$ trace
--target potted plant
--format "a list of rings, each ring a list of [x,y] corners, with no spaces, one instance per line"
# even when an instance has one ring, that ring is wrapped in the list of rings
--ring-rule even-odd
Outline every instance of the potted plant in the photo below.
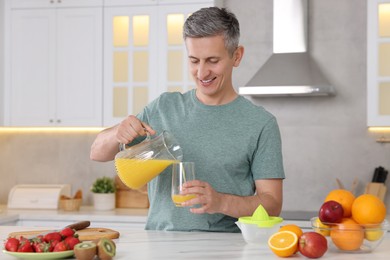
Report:
[[[92,193],[93,191],[93,196],[94,206],[96,210],[113,210],[115,207],[115,196],[116,188],[115,183],[113,178],[107,177],[105,177],[107,176],[96,179],[91,188]]]

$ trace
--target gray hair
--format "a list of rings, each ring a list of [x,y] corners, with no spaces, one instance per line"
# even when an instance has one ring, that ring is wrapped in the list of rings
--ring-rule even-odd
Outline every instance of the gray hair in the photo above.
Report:
[[[214,36],[219,35],[223,35],[225,42],[225,47],[232,56],[238,46],[240,34],[239,23],[235,15],[231,12],[224,8],[212,7],[203,8],[195,12],[186,19],[183,29],[183,35],[184,41],[187,37],[192,38],[197,38]]]

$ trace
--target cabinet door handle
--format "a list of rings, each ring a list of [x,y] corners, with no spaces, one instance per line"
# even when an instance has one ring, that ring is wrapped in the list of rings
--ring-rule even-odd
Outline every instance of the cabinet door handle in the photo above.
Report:
[[[50,118],[49,123],[53,123],[54,121],[55,120],[51,119]]]
[[[61,3],[61,0],[58,0],[57,3]]]
[[[59,119],[57,119],[57,123],[61,123],[61,120]]]
[[[53,4],[54,2],[54,0],[50,0],[50,3]]]

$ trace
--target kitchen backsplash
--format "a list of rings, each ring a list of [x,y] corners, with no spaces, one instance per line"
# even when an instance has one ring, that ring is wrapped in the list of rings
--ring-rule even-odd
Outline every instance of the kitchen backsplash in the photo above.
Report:
[[[8,193],[13,186],[17,184],[71,184],[73,195],[78,189],[82,189],[84,196],[83,204],[91,204],[92,200],[90,192],[90,188],[93,182],[97,177],[106,176],[114,177],[116,173],[113,162],[102,163],[89,160],[90,147],[97,134],[91,133],[37,133],[20,133],[10,134],[0,133],[0,174],[1,178],[0,187],[0,204],[6,204],[8,197]]]

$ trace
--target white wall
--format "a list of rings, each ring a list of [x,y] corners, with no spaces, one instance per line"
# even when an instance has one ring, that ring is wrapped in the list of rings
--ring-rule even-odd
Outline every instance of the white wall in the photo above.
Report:
[[[4,20],[5,16],[4,11],[4,4],[5,0],[0,0],[0,111],[5,111],[3,110],[4,100],[3,101],[4,94],[4,45]],[[3,121],[3,113],[0,112],[0,125]]]

